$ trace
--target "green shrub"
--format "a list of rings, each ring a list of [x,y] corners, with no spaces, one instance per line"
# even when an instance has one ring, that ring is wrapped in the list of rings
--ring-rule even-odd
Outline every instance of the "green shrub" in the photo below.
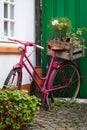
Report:
[[[4,89],[0,90],[0,130],[5,130],[7,128],[10,130],[12,128],[14,130],[22,130],[26,125],[26,127],[29,126],[34,123],[33,118],[37,110],[39,110],[40,106],[40,101],[37,97],[33,96],[30,96],[26,93],[22,91],[16,90],[18,91],[13,91],[3,90]]]

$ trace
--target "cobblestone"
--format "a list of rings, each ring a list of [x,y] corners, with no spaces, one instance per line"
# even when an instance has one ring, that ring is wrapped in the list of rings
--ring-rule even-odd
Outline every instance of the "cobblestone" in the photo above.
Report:
[[[65,103],[64,103],[62,107],[58,106],[57,106],[49,111],[44,110],[44,109],[37,112],[36,117],[35,115],[34,120],[35,124],[28,129],[26,130],[87,130],[87,103],[83,103],[77,104],[79,103],[71,104],[72,105]]]

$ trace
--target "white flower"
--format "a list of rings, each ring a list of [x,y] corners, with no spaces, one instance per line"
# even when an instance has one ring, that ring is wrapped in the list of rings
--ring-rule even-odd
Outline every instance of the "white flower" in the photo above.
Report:
[[[53,20],[52,23],[52,25],[56,25],[60,23],[59,22],[58,20]]]
[[[78,30],[76,33],[80,35],[82,35],[82,31]]]

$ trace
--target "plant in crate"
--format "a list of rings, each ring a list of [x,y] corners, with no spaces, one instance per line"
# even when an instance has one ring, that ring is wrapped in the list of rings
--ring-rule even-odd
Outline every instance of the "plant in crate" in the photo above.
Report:
[[[70,37],[70,42],[76,43],[74,44],[79,48],[84,48],[85,49],[86,48],[84,44],[85,43],[85,39],[83,37],[84,35],[87,31],[87,29],[84,27],[79,27],[81,28],[77,28],[76,32],[72,33]]]
[[[34,96],[30,96],[26,93],[22,91],[16,90],[18,91],[10,91],[2,89],[0,91],[0,130],[7,130],[5,129],[12,130],[22,130],[26,127],[29,126],[34,123],[33,120],[33,118],[37,110],[39,110],[40,103],[39,99]]]
[[[87,29],[85,27],[81,27],[77,28],[73,33],[73,30],[72,23],[70,19],[66,17],[62,17],[58,18],[53,18],[50,20],[49,29],[52,30],[53,34],[55,38],[54,39],[58,41],[59,40],[60,41],[69,42],[84,41],[83,34],[87,32]]]
[[[83,37],[86,32],[87,34],[87,29],[84,27],[80,27],[78,28],[74,31],[73,32],[72,24],[69,18],[65,17],[61,17],[59,18],[52,18],[50,21],[49,29],[51,29],[54,35],[54,38],[53,39],[49,39],[47,40],[48,46],[47,53],[48,55],[52,55],[52,50],[49,49],[54,48],[52,49],[56,48],[55,49],[59,47],[62,47],[64,52],[65,53],[61,52],[58,52],[57,56],[64,59],[72,60],[77,58],[84,57],[84,51],[85,53],[84,49],[86,48],[85,45],[85,41]]]
[[[72,25],[70,19],[66,17],[63,17],[59,18],[55,18],[57,19],[53,18],[52,18],[50,22],[49,29],[51,29],[52,30],[55,37],[60,40],[63,40],[67,37],[69,37],[72,30]]]

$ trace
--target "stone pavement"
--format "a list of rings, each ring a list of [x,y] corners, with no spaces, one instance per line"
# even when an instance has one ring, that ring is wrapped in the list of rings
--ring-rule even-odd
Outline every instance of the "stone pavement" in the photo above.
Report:
[[[87,103],[79,103],[81,104],[75,103],[71,104],[67,102],[62,102],[64,103],[59,102],[54,106],[56,107],[51,108],[51,110],[49,111],[45,110],[41,110],[37,112],[36,116],[34,118],[35,124],[33,125],[28,129],[26,130],[87,130]]]

